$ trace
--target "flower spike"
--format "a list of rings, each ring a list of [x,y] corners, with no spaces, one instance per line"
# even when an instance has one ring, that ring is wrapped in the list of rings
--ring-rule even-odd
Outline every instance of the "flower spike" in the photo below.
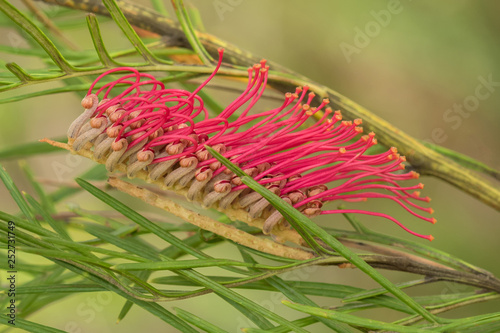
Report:
[[[307,86],[299,87],[292,93],[286,93],[282,105],[271,110],[256,112],[255,107],[266,90],[269,68],[264,60],[248,69],[248,83],[243,92],[215,117],[210,117],[202,99],[198,94],[216,74],[222,63],[223,50],[219,49],[219,62],[212,73],[195,91],[168,88],[153,76],[129,67],[123,67],[109,70],[97,78],[82,101],[85,110],[71,125],[68,131],[69,143],[75,151],[86,149],[111,172],[121,163],[126,167],[127,176],[132,178],[144,169],[152,181],[160,181],[169,189],[187,188],[187,200],[200,202],[205,207],[217,206],[222,210],[231,206],[246,210],[251,218],[264,218],[263,232],[269,235],[275,229],[289,226],[281,215],[261,196],[242,183],[240,178],[220,164],[203,146],[208,145],[240,167],[258,182],[309,217],[327,214],[351,213],[381,217],[396,224],[411,234],[431,241],[433,236],[416,233],[388,214],[357,209],[323,209],[329,202],[341,200],[355,204],[368,200],[379,199],[390,200],[417,218],[432,223],[437,221],[416,212],[433,214],[432,208],[422,207],[417,202],[430,202],[429,197],[420,197],[421,184],[402,186],[401,182],[418,178],[418,172],[404,172],[405,156],[400,156],[394,146],[384,153],[369,155],[369,148],[377,144],[374,132],[362,135],[361,119],[343,120],[341,112],[328,108],[329,100],[324,98],[318,106],[311,106],[316,96]],[[119,74],[119,78],[95,89],[97,82]],[[312,125],[304,126],[318,112],[323,112]]]

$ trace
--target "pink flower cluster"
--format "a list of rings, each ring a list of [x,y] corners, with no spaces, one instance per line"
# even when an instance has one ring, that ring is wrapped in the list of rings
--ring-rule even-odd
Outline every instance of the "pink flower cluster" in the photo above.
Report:
[[[220,49],[220,57],[216,68],[210,77],[193,92],[168,88],[153,76],[128,67],[117,68],[100,75],[92,85],[82,103],[85,110],[69,127],[68,136],[74,150],[91,149],[96,159],[104,163],[109,171],[113,171],[119,163],[125,163],[128,177],[133,177],[141,170],[146,170],[150,179],[156,181],[161,180],[167,188],[187,188],[187,199],[200,201],[207,207],[218,204],[220,210],[233,206],[247,210],[252,218],[262,217],[266,219],[263,230],[268,234],[280,222],[286,224],[281,215],[264,198],[244,185],[241,180],[210,155],[204,146],[210,146],[237,165],[256,180],[307,216],[312,217],[322,214],[355,213],[382,217],[392,221],[413,235],[430,240],[433,236],[414,233],[388,214],[354,209],[322,210],[323,203],[333,201],[364,201],[370,198],[381,198],[393,201],[413,215],[428,222],[435,223],[435,219],[422,216],[417,211],[432,213],[432,209],[417,205],[419,201],[430,202],[429,197],[421,198],[418,191],[424,185],[400,186],[399,181],[419,178],[414,171],[403,173],[405,157],[398,155],[396,147],[377,155],[367,155],[366,150],[377,143],[373,132],[362,136],[361,119],[343,122],[341,113],[326,107],[329,102],[326,98],[317,108],[310,105],[315,96],[307,87],[297,88],[294,93],[287,93],[280,107],[257,113],[254,106],[265,92],[268,76],[268,67],[264,61],[248,69],[248,84],[245,90],[218,115],[210,117],[203,101],[197,94],[214,76],[221,65],[222,53]],[[306,121],[314,119],[313,115],[320,115],[312,126],[307,126]],[[109,82],[109,75],[123,74],[121,78]],[[93,92],[98,81],[102,86]]]

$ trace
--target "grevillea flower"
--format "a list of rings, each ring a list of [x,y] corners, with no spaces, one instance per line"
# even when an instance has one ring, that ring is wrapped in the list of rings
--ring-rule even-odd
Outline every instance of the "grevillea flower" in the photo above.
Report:
[[[323,214],[353,213],[371,215],[388,219],[415,236],[432,240],[432,235],[422,235],[410,230],[393,217],[385,213],[353,209],[323,209],[324,204],[333,201],[363,201],[373,198],[392,200],[411,214],[425,221],[435,223],[435,219],[423,216],[417,212],[432,213],[432,209],[419,206],[418,201],[430,202],[430,198],[418,196],[423,184],[401,186],[400,181],[416,179],[419,175],[415,171],[403,172],[405,158],[399,155],[394,147],[381,154],[367,155],[367,149],[376,144],[375,133],[362,135],[361,119],[343,122],[341,112],[327,107],[329,101],[325,98],[317,108],[310,105],[316,95],[305,87],[296,88],[295,92],[285,94],[284,101],[279,107],[262,112],[255,112],[254,107],[266,89],[269,69],[264,60],[248,69],[248,83],[246,89],[216,117],[210,117],[202,99],[197,94],[215,75],[221,64],[223,51],[219,50],[219,61],[213,74],[193,92],[168,88],[153,76],[128,67],[117,68],[100,75],[92,85],[82,103],[85,110],[71,125],[68,131],[69,142],[74,150],[91,149],[96,159],[104,163],[109,171],[113,171],[118,164],[125,163],[128,177],[133,177],[141,170],[146,170],[150,179],[156,181],[161,180],[167,188],[187,188],[187,199],[201,202],[206,207],[216,205],[222,210],[232,206],[247,210],[252,218],[265,217],[263,232],[269,235],[277,224],[287,225],[280,213],[271,206],[268,201],[242,183],[240,178],[220,164],[204,147],[210,146],[244,170],[249,175],[307,216],[312,217]],[[122,72],[122,78],[104,84],[100,81]],[[320,115],[313,126],[304,125],[314,115]],[[95,89],[97,82],[102,84],[101,88]]]

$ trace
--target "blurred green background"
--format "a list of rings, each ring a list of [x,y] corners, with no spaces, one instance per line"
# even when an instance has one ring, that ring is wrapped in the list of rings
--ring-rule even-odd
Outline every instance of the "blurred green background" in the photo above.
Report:
[[[239,1],[235,0],[205,1],[189,1],[199,9],[207,32],[215,35],[255,54],[290,68],[347,96],[416,138],[428,140],[468,155],[495,168],[500,168],[500,23],[498,16],[500,5],[499,1],[355,1]],[[433,246],[500,275],[499,255],[500,218],[496,211],[437,179],[422,177],[426,186],[421,194],[430,196],[438,223],[433,225],[408,217],[407,213],[388,203],[375,201],[362,204],[379,211],[389,211],[415,231],[434,236]],[[79,98],[74,94],[59,94],[13,103],[0,105],[0,149],[46,137],[62,136],[71,122],[80,112]],[[62,301],[33,316],[32,320],[73,332],[134,332],[140,330],[171,332],[170,328],[159,330],[160,321],[136,308],[118,327],[114,322],[123,302],[116,296],[109,297],[104,294],[95,300],[100,308],[89,305],[89,299],[97,295],[80,295]],[[214,295],[175,303],[230,331],[236,332],[239,325],[249,326],[248,320]],[[71,166],[61,179],[70,180],[94,163],[84,160],[70,160],[66,152],[28,159],[38,177],[59,180],[53,162]],[[357,271],[334,268],[320,268],[301,277],[365,287],[376,287],[374,283]],[[244,291],[246,295],[288,317],[296,315],[267,294]],[[104,36],[114,50],[130,47],[117,29],[109,22],[103,25]],[[372,228],[402,238],[413,239],[391,222],[362,218]],[[412,295],[469,290],[465,287],[442,283],[429,288],[417,288],[408,292]],[[90,49],[91,43],[86,31],[76,27],[65,31],[66,37]],[[450,312],[447,316],[469,316],[480,313],[484,306],[500,308],[500,302],[478,305]],[[3,162],[22,190],[31,192],[15,161]],[[469,111],[460,114],[449,109],[475,99],[478,89],[488,95]],[[44,64],[22,56],[12,58],[3,54],[2,61],[15,61],[27,68],[38,68]],[[3,186],[0,190],[0,209],[12,213],[17,209]],[[69,199],[87,209],[104,209],[101,205],[84,195]],[[26,47],[26,43],[3,28],[2,43]],[[386,320],[397,319],[392,313],[372,311],[365,314],[369,317]],[[333,216],[320,221],[323,225],[348,226],[340,217]],[[408,280],[411,275],[386,271],[385,275],[397,282]],[[226,256],[230,247],[220,246],[211,251],[217,256]],[[489,90],[478,88],[485,81],[494,81]],[[73,18],[84,22],[84,13],[77,13]],[[439,132],[439,142],[433,137],[433,131]],[[14,95],[33,88],[10,92]],[[135,200],[128,200],[131,204],[141,207]],[[319,304],[326,305],[324,300],[316,298]]]

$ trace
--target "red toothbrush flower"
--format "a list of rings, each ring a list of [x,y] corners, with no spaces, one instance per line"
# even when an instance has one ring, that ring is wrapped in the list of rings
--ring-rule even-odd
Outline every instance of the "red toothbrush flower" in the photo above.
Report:
[[[287,93],[282,104],[277,108],[257,113],[252,109],[265,91],[268,75],[268,67],[264,61],[248,69],[248,84],[245,90],[216,117],[210,117],[201,98],[197,94],[213,77],[221,65],[222,53],[220,49],[219,63],[211,76],[193,92],[177,89],[170,89],[152,76],[127,67],[113,69],[98,77],[83,100],[84,113],[73,122],[68,131],[68,136],[74,150],[92,149],[94,157],[105,164],[108,171],[113,171],[118,164],[125,163],[128,177],[133,177],[141,170],[146,170],[150,179],[156,181],[161,180],[167,188],[187,188],[187,199],[200,201],[207,207],[214,205],[224,209],[233,205],[246,210],[252,218],[265,217],[263,231],[268,234],[284,218],[266,200],[243,184],[240,179],[209,154],[204,145],[211,146],[259,182],[306,215],[312,217],[322,214],[351,213],[379,216],[392,221],[413,235],[430,240],[433,236],[419,234],[408,229],[399,221],[387,214],[355,209],[324,210],[322,205],[330,201],[364,201],[370,198],[391,199],[412,215],[435,224],[435,219],[422,216],[417,211],[432,213],[432,209],[419,206],[418,201],[430,202],[429,198],[420,198],[418,190],[424,185],[402,186],[399,181],[419,178],[414,171],[403,173],[405,157],[399,155],[395,147],[382,154],[368,155],[366,150],[377,143],[373,133],[362,136],[361,119],[343,122],[341,113],[328,108],[329,101],[325,98],[317,108],[310,106],[315,96],[307,87],[297,88],[294,93]],[[125,74],[120,78],[105,84],[94,92],[94,88],[98,82],[117,72]],[[313,126],[304,126],[305,122],[315,114],[321,115]]]

